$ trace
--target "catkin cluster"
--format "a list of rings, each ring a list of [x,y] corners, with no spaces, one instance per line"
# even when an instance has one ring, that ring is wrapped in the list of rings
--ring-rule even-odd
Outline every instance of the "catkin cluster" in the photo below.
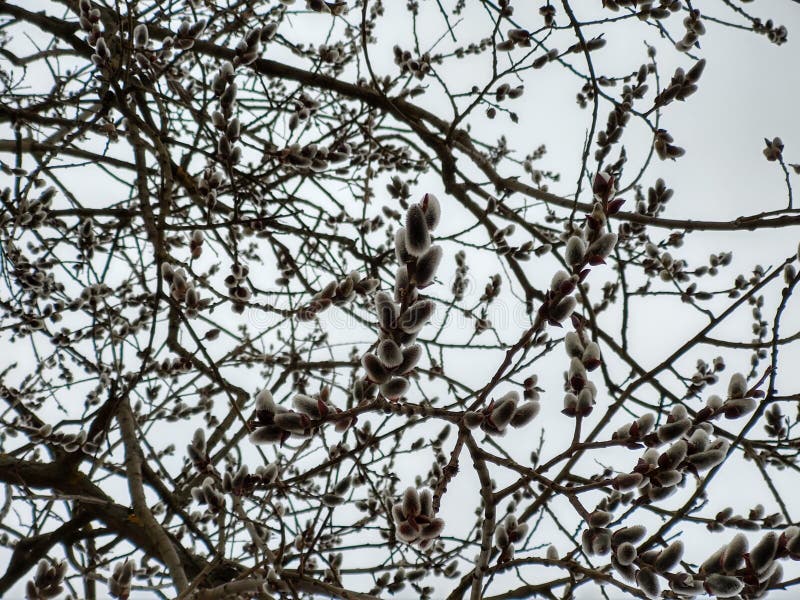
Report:
[[[635,525],[613,531],[607,527],[615,519],[609,503],[602,503],[588,517],[582,536],[583,550],[590,555],[611,555],[611,564],[622,577],[634,583],[649,597],[659,597],[664,583],[681,599],[709,593],[723,599],[744,593],[749,598],[761,597],[783,576],[777,558],[797,559],[800,551],[800,531],[792,526],[779,535],[769,531],[749,553],[747,540],[741,533],[707,559],[696,574],[680,571],[680,564],[684,549],[683,542],[675,541],[663,548],[642,551],[635,545],[646,536],[646,527]],[[633,504],[646,504],[664,500],[686,484],[686,478],[714,468],[725,460],[730,448],[727,440],[713,437],[715,430],[710,421],[721,417],[736,419],[754,411],[757,399],[764,395],[758,384],[749,387],[743,374],[734,373],[729,381],[727,399],[711,395],[705,406],[692,416],[682,404],[674,405],[665,421],[657,426],[655,415],[648,413],[617,429],[611,438],[632,448],[647,447],[634,468],[613,478],[610,483],[615,490],[633,490],[620,497],[626,505],[636,492],[639,496]],[[780,514],[764,517],[762,512],[753,511],[750,519],[733,516],[732,509],[720,513],[709,529],[721,529],[723,524],[749,529],[759,529],[758,519],[773,527],[780,522]]]
[[[444,527],[444,520],[434,516],[431,490],[424,490],[420,493],[415,488],[409,487],[405,492],[401,501],[393,505],[392,514],[395,524],[395,534],[399,540],[409,543],[417,543],[422,549],[426,549],[432,544],[434,539],[440,535]]]
[[[67,563],[62,561],[52,565],[48,560],[42,559],[38,564],[35,574],[33,579],[28,581],[26,585],[26,597],[30,600],[44,600],[59,596],[64,589],[62,583],[67,570]]]
[[[419,291],[432,283],[442,257],[442,250],[440,246],[432,244],[431,233],[439,223],[441,212],[439,201],[431,194],[426,194],[421,203],[410,206],[406,214],[405,226],[397,231],[395,238],[395,250],[399,265],[396,271],[394,295],[381,290],[375,294],[374,303],[379,329],[379,337],[375,351],[366,353],[361,360],[366,373],[366,380],[356,383],[357,399],[362,400],[371,384],[380,385],[380,393],[385,399],[396,400],[403,396],[409,388],[408,373],[415,367],[422,354],[421,346],[414,343],[418,334],[434,313],[435,305],[432,300],[420,297]]]

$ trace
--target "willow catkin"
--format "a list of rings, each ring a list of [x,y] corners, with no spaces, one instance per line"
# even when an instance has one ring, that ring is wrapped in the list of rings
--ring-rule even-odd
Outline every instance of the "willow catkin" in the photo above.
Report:
[[[405,228],[399,228],[395,234],[395,252],[398,263],[403,264],[411,261],[413,258],[408,252],[406,244],[406,232]]]
[[[736,577],[715,573],[708,576],[705,580],[705,587],[710,593],[722,598],[734,596],[743,590],[745,584]]]
[[[416,302],[412,305],[401,315],[398,323],[401,329],[407,333],[416,333],[420,331],[432,316],[435,309],[435,305],[432,300],[423,299]]]
[[[432,245],[417,261],[414,276],[416,282],[418,286],[423,287],[429,285],[433,280],[439,265],[441,261],[443,252],[441,247],[437,245]]]
[[[419,495],[416,489],[412,487],[408,487],[404,493],[402,503],[402,511],[406,519],[420,515],[422,507]]]
[[[382,395],[388,399],[392,400],[401,397],[409,389],[409,381],[404,377],[393,377],[381,385],[380,390]]]
[[[398,308],[391,296],[385,292],[377,292],[374,297],[375,309],[379,324],[385,330],[389,331],[395,328],[397,324]]]
[[[590,244],[586,251],[586,255],[592,258],[604,259],[610,255],[614,248],[617,242],[617,235],[613,233],[606,233]]]
[[[255,402],[257,411],[263,411],[270,414],[274,414],[276,412],[277,408],[272,395],[268,389],[264,389],[256,395]]]
[[[683,555],[684,549],[683,543],[679,540],[677,540],[669,545],[669,546],[660,553],[654,564],[655,571],[662,573],[670,571],[679,563]]]
[[[744,560],[744,555],[748,549],[748,539],[741,533],[737,533],[727,545],[720,563],[723,572],[734,572],[740,567]]]
[[[778,536],[773,532],[768,532],[762,539],[750,552],[750,563],[754,570],[759,574],[767,570],[775,557],[778,546]]]
[[[586,246],[583,238],[577,235],[572,235],[567,242],[564,253],[564,258],[566,263],[574,267],[579,265],[583,262]]]
[[[408,372],[416,366],[422,355],[422,350],[421,346],[417,344],[413,344],[404,348],[402,352],[403,356],[403,360],[396,370],[397,373],[403,374]]]
[[[381,384],[385,383],[390,378],[390,373],[379,359],[374,354],[368,353],[362,357],[362,364],[370,380],[376,383]]]
[[[728,393],[729,397],[733,399],[743,398],[747,390],[747,386],[746,379],[743,374],[737,372],[733,374],[729,382]]]
[[[387,368],[392,369],[402,364],[403,360],[403,353],[401,349],[395,341],[391,339],[384,339],[379,345],[377,351],[378,357]]]
[[[429,231],[425,216],[422,209],[419,205],[415,204],[410,207],[406,215],[405,240],[406,249],[412,256],[419,257],[431,246],[431,240]]]
[[[146,47],[148,42],[149,37],[148,32],[147,26],[143,24],[138,24],[133,31],[133,35],[134,47],[137,49],[142,49]]]
[[[293,399],[293,405],[296,410],[314,419],[319,419],[321,415],[317,400],[314,399],[304,394],[296,394]]]
[[[541,407],[539,401],[531,401],[523,404],[516,409],[510,422],[511,426],[516,427],[521,427],[532,421],[538,414]]]
[[[424,213],[427,226],[430,231],[435,230],[441,218],[441,207],[437,197],[430,193],[426,193],[423,198],[422,207]]]
[[[397,269],[395,279],[395,300],[398,302],[403,302],[406,298],[410,282],[407,266],[403,265]]]
[[[491,421],[498,431],[503,431],[507,425],[511,422],[515,412],[517,402],[515,398],[511,397],[503,397],[495,406],[491,414]]]

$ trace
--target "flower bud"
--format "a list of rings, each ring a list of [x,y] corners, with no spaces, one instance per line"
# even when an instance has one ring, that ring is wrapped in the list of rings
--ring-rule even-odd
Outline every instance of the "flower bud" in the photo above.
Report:
[[[395,399],[399,398],[405,394],[409,387],[409,381],[404,377],[393,377],[381,385],[380,389],[383,396],[389,399]]]
[[[507,400],[512,400],[515,404],[519,402],[520,398],[519,394],[516,390],[512,390],[507,392],[497,399],[497,403]]]
[[[395,234],[395,252],[398,263],[403,264],[411,261],[413,258],[407,249],[405,239],[406,233],[404,228],[399,228]]]
[[[570,362],[570,366],[568,374],[570,383],[574,389],[578,390],[582,389],[588,378],[586,370],[580,359],[573,357]]]
[[[174,270],[172,266],[168,263],[165,262],[161,264],[161,273],[162,277],[167,283],[171,283],[173,279],[174,275]]]
[[[250,443],[257,444],[274,443],[282,440],[284,435],[284,431],[277,427],[273,426],[269,426],[265,427],[261,427],[252,432],[249,437]]]
[[[185,295],[185,302],[188,308],[197,308],[199,301],[199,295],[195,287],[187,287]]]
[[[658,598],[660,591],[660,583],[656,574],[648,568],[640,569],[636,574],[636,582],[644,593],[651,598]]]
[[[430,284],[433,280],[441,260],[442,256],[442,250],[441,246],[433,245],[417,260],[414,276],[415,281],[419,287],[424,287]]]
[[[256,409],[258,411],[262,411],[273,414],[278,410],[271,393],[267,388],[258,393],[255,399]]]
[[[741,592],[745,584],[736,577],[715,573],[708,576],[705,580],[704,585],[707,592],[722,598],[726,598],[734,596]]]
[[[263,471],[259,473],[261,478],[263,482],[269,484],[274,483],[277,478],[278,474],[278,467],[276,463],[272,463],[263,468]]]
[[[410,207],[406,215],[405,241],[406,249],[412,256],[419,257],[431,246],[431,240],[425,215],[422,209],[419,205],[415,204]]]
[[[429,517],[433,517],[433,499],[431,491],[429,489],[425,489],[420,492],[420,496],[421,514]]]
[[[390,331],[396,327],[398,312],[397,306],[390,295],[385,292],[377,292],[374,297],[375,309],[379,324],[385,330]]]
[[[720,563],[723,572],[733,572],[737,570],[744,560],[744,555],[748,549],[748,542],[746,537],[741,533],[737,533],[728,544],[725,550]]]
[[[707,449],[709,442],[708,433],[703,429],[698,428],[693,432],[688,441],[692,448],[694,453],[703,451]]]
[[[559,323],[563,321],[571,315],[577,304],[576,299],[571,295],[565,297],[556,305],[550,308],[548,317],[554,322]]]
[[[682,480],[682,476],[680,472],[673,470],[663,470],[651,477],[651,481],[656,482],[660,488],[667,488],[675,486]]]
[[[374,354],[368,353],[362,357],[362,364],[370,380],[376,383],[381,384],[385,383],[390,378],[390,373],[379,359]]]
[[[613,233],[606,233],[590,244],[586,251],[586,255],[592,259],[604,259],[610,255],[614,248],[617,242],[617,235]]]
[[[657,431],[658,439],[662,442],[669,442],[679,438],[691,428],[691,421],[687,418],[665,424],[659,427]]]
[[[242,465],[237,471],[235,475],[232,477],[231,484],[231,488],[236,489],[241,489],[244,485],[248,475],[248,469],[247,465]],[[230,475],[226,470],[225,475]]]
[[[594,535],[591,541],[591,553],[602,556],[608,554],[611,548],[610,536],[606,530],[601,529]]]
[[[133,31],[133,35],[134,47],[138,49],[143,49],[147,45],[148,41],[148,30],[146,25],[142,24],[138,24]]]
[[[722,407],[725,417],[729,419],[734,419],[746,414],[755,409],[756,405],[756,401],[752,398],[738,398],[727,401]]]
[[[467,411],[464,415],[464,423],[469,429],[474,429],[482,424],[483,420],[483,414],[475,411]]]
[[[308,425],[308,417],[299,413],[291,411],[277,413],[274,418],[274,422],[277,427],[295,433],[303,433],[306,429]]]
[[[338,419],[335,423],[334,428],[336,432],[342,433],[355,424],[355,417],[349,417],[351,418]]]
[[[554,275],[551,281],[551,286],[550,284],[551,291],[555,292],[561,289],[564,284],[571,279],[571,276],[563,270],[558,270]]]
[[[601,364],[601,356],[600,349],[597,343],[593,342],[589,342],[586,347],[581,357],[581,360],[588,370],[593,370]]]
[[[396,370],[399,374],[404,374],[409,372],[416,366],[420,359],[422,354],[422,348],[417,343],[404,348],[402,352],[403,356],[403,360]]]
[[[319,419],[321,415],[317,400],[303,394],[296,394],[293,400],[293,406],[300,412],[314,419]]]
[[[703,587],[701,582],[695,580],[692,576],[687,573],[679,573],[678,575],[670,580],[670,589],[682,596],[692,597],[703,594]]]
[[[362,279],[356,284],[355,289],[356,293],[363,295],[368,294],[376,289],[381,282],[376,278],[365,277],[367,278]]]
[[[510,543],[509,537],[506,529],[504,525],[500,523],[495,530],[495,545],[500,548],[506,548]]]
[[[402,314],[399,320],[399,325],[401,329],[407,333],[416,333],[421,330],[431,317],[435,309],[435,304],[430,300],[418,300]]]
[[[691,83],[695,83],[698,81],[702,74],[706,64],[706,59],[699,59],[686,73],[685,78],[687,82]]]
[[[679,440],[672,445],[659,458],[658,463],[661,468],[666,469],[670,469],[674,468],[680,464],[686,456],[687,452],[687,443],[683,440]]]
[[[416,489],[412,487],[408,487],[404,493],[402,503],[402,512],[406,519],[417,516],[421,514],[421,504],[419,495]]]
[[[623,491],[635,488],[641,484],[643,477],[640,473],[619,474],[614,480],[613,485],[615,489]]]
[[[683,404],[676,404],[672,406],[670,411],[670,415],[675,421],[684,419],[688,417],[688,411]]]
[[[395,279],[395,301],[400,302],[404,301],[410,282],[407,266],[403,265],[397,269]]]
[[[588,523],[590,526],[595,528],[604,527],[610,523],[613,518],[613,514],[607,511],[600,510],[596,510],[590,514],[588,518]]]
[[[564,256],[565,262],[574,268],[582,264],[583,262],[586,246],[583,238],[577,235],[573,235],[569,239],[566,244]]]
[[[423,198],[422,203],[422,209],[424,213],[427,226],[430,231],[434,231],[440,221],[441,213],[441,207],[437,197],[430,193],[426,193]]]
[[[584,350],[583,345],[577,332],[573,331],[569,331],[565,336],[565,348],[566,352],[569,357],[582,357]]]
[[[724,459],[726,454],[723,450],[715,449],[696,453],[689,456],[688,460],[694,467],[698,471],[704,471],[714,467],[721,463]]]
[[[339,495],[331,493],[326,493],[321,498],[322,502],[326,507],[331,508],[341,505],[345,502],[345,498]]]
[[[564,397],[564,408],[563,412],[571,416],[575,416],[577,414],[578,404],[578,399],[576,395],[570,392],[567,392]]]
[[[403,362],[403,354],[399,346],[391,339],[384,339],[379,345],[377,351],[378,356],[383,365],[390,369],[397,367]]]
[[[680,540],[676,540],[660,553],[654,564],[654,568],[657,572],[662,573],[672,570],[679,562],[683,556],[684,546]]]
[[[346,298],[350,296],[353,291],[354,286],[354,282],[352,278],[348,276],[338,283],[336,290],[336,296],[340,298]]]
[[[395,535],[401,541],[408,543],[414,542],[418,537],[418,530],[405,520],[397,524]]]
[[[495,404],[490,416],[491,422],[498,431],[502,432],[512,419],[516,408],[516,402],[513,398],[507,397]]]
[[[620,544],[625,542],[634,543],[640,541],[646,533],[646,527],[639,525],[634,525],[632,526],[624,527],[614,532],[612,536],[613,543]]]
[[[794,280],[797,275],[797,272],[793,264],[787,264],[784,268],[783,272],[784,278],[784,282],[788,285],[792,285]]]
[[[728,396],[733,399],[743,398],[747,391],[747,385],[746,380],[743,374],[737,372],[731,377],[728,389]]]
[[[786,548],[792,557],[800,556],[800,530],[794,526],[789,526],[783,534],[786,539]]]
[[[627,566],[633,563],[636,559],[637,555],[637,551],[635,546],[629,542],[624,542],[617,547],[616,552],[616,558],[619,563],[624,566]]]
[[[759,575],[766,571],[770,566],[776,554],[778,546],[778,536],[773,532],[768,532],[762,539],[750,552],[750,561],[751,565]]]
[[[424,526],[420,531],[420,537],[423,539],[433,539],[439,536],[442,532],[444,528],[445,523],[443,519],[439,518],[433,518],[431,522]]]
[[[531,422],[538,414],[541,407],[539,401],[532,401],[525,403],[516,409],[510,423],[514,427],[519,428]]]
[[[219,101],[221,106],[225,109],[229,110],[233,107],[233,103],[235,102],[237,91],[237,86],[235,82],[231,82],[226,88],[222,94]]]
[[[636,421],[639,429],[639,435],[641,436],[645,435],[650,432],[655,422],[655,415],[652,413],[646,413]]]

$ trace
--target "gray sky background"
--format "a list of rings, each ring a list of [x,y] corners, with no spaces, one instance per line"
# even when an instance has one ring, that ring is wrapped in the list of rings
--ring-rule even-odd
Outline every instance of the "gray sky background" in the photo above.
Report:
[[[787,0],[763,0],[744,5],[748,10],[788,26],[789,42],[778,48],[763,37],[706,23],[708,32],[697,55],[709,60],[697,93],[684,104],[667,107],[663,124],[688,153],[676,162],[660,162],[656,157],[642,182],[645,188],[662,176],[676,192],[664,217],[721,220],[785,207],[787,200],[785,181],[779,166],[763,159],[764,137],[782,137],[786,162],[800,162],[800,121],[797,117],[800,44],[800,6]],[[552,63],[526,80],[525,95],[506,104],[521,115],[517,126],[502,114],[491,122],[478,110],[469,122],[477,138],[490,143],[501,133],[521,156],[546,143],[547,154],[536,166],[561,173],[561,181],[549,184],[552,192],[569,197],[574,193],[590,112],[575,105],[576,80]],[[798,230],[767,231],[756,233],[692,233],[676,255],[699,267],[710,253],[733,249],[734,263],[711,282],[713,290],[728,286],[739,272],[748,272],[758,263],[769,269],[797,251]],[[651,297],[634,302],[634,323],[630,332],[631,354],[653,367],[705,324],[704,317],[671,297],[662,301]],[[561,348],[534,370],[545,390],[542,413],[525,432],[514,432],[501,441],[515,457],[526,458],[545,428],[545,457],[557,454],[573,423],[561,414],[562,372],[568,364]],[[700,514],[710,517],[726,505],[743,514],[761,501],[771,513],[776,509],[754,467],[736,457],[709,489],[710,502]],[[607,46],[594,55],[605,74],[622,75],[635,71],[646,58],[639,22],[610,29]],[[403,2],[390,0],[376,35],[380,44],[369,48],[376,73],[396,73],[391,50],[395,43],[409,49],[411,33]],[[477,479],[468,467],[453,481],[441,507],[449,523],[468,529],[475,517],[462,499],[478,497]],[[467,384],[478,385],[496,370],[501,354],[472,351],[448,355],[448,368]],[[503,295],[491,306],[490,316],[503,342],[514,343],[528,323],[506,282]],[[442,78],[455,91],[468,91],[473,85],[484,86],[487,63],[483,56],[450,63]],[[414,190],[414,198],[429,190],[442,198],[447,217],[436,234],[445,237],[471,225],[473,219],[443,194],[440,182],[432,175]],[[712,393],[724,393],[730,373],[749,370],[749,353],[708,350],[701,356],[690,352],[675,368],[690,376],[696,359],[724,355],[728,366]],[[735,534],[732,530],[717,534],[689,528],[684,538],[688,547],[686,560],[700,562]],[[351,325],[340,312],[328,311],[321,320],[342,343],[343,356],[354,342],[369,344],[375,335]],[[796,365],[800,364],[800,347],[796,344],[782,347],[778,387],[782,393],[797,393]],[[662,84],[678,65],[688,69],[693,62],[650,31],[647,40],[657,46]],[[490,275],[502,268],[488,253],[470,252],[470,278],[475,301]],[[490,33],[478,7],[470,6],[454,29],[461,43],[478,40]],[[633,124],[624,139],[630,159],[625,174],[632,175],[652,141],[648,130]],[[746,305],[714,335],[732,341],[752,338],[750,309]],[[175,443],[180,457],[196,425],[163,425],[151,431],[156,444]],[[302,16],[285,35],[319,44],[325,40],[328,26],[306,27],[315,19],[324,24],[325,17]],[[422,3],[431,25],[418,31],[422,48],[432,47],[444,32],[433,2]],[[102,204],[112,189],[80,172],[61,174],[76,183],[83,180],[87,201]],[[447,299],[455,267],[453,256],[457,246],[444,241],[445,259],[439,270],[440,287],[431,291]],[[796,482],[789,475],[775,480],[796,520],[800,510]],[[526,263],[532,280],[544,287],[554,272],[555,261],[544,259]],[[432,89],[419,102],[445,118],[451,115],[435,82],[425,80]],[[397,464],[401,490],[420,472],[420,456],[408,456]],[[638,453],[617,450],[596,458],[621,469],[634,465]],[[460,342],[470,337],[474,323],[460,318],[448,326],[447,339]],[[538,534],[544,549],[551,542],[561,549],[569,546],[550,522],[544,522]],[[265,385],[254,371],[228,374],[234,382],[254,391]],[[608,266],[594,269],[589,280],[594,296],[613,273]],[[736,19],[720,2],[693,2],[701,12]],[[800,311],[794,302],[782,324],[785,332],[800,330]],[[525,3],[516,2],[520,23],[538,23],[538,5],[525,15]],[[298,59],[270,45],[262,56],[297,63]],[[779,299],[780,285],[766,290],[767,316]],[[52,2],[11,0],[31,8],[54,12]],[[601,325],[613,328],[618,317],[613,309],[602,317]],[[4,342],[6,350],[19,358],[28,350]],[[252,468],[257,464],[255,452],[245,446],[244,453]],[[601,399],[587,426],[601,416],[605,399]],[[791,563],[783,563],[787,578],[800,574]],[[243,317],[256,326],[261,316],[247,311]],[[218,315],[225,324],[235,326],[234,315]],[[129,150],[123,141],[110,151],[125,154]],[[472,242],[486,244],[485,234],[476,231]],[[589,600],[598,596],[587,588],[578,598]],[[587,472],[598,467],[586,460],[578,467]],[[609,367],[624,378],[623,366],[611,362]],[[380,194],[373,210],[391,202]],[[490,343],[491,332],[476,338],[476,343]],[[433,583],[444,592],[450,582],[439,579]],[[606,105],[600,110],[599,127],[605,125]],[[41,86],[50,86],[49,74],[41,73]],[[0,138],[11,137],[6,125],[1,126]],[[532,207],[531,218],[542,214],[542,207]],[[633,193],[626,193],[627,209],[633,205]],[[666,502],[678,506],[685,493]],[[774,594],[770,598],[792,598],[792,593]],[[436,48],[453,46],[445,37]],[[526,239],[519,231],[513,239],[520,243]],[[518,174],[507,170],[502,174],[525,176],[520,167]],[[120,497],[127,502],[127,491],[121,486]],[[18,374],[24,374],[26,365],[23,357]],[[617,419],[620,424],[631,419],[625,414]],[[664,382],[677,390],[675,379]],[[424,465],[433,458],[426,450]],[[498,394],[512,388],[500,385]]]

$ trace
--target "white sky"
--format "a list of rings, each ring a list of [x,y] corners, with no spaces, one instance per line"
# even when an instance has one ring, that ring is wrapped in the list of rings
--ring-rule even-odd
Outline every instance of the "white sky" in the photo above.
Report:
[[[755,14],[773,18],[789,28],[789,42],[779,48],[762,37],[709,24],[698,55],[709,60],[698,90],[685,104],[668,106],[663,123],[688,154],[677,162],[654,162],[643,181],[646,187],[661,175],[675,191],[666,217],[720,220],[781,208],[786,204],[786,187],[780,168],[762,157],[763,137],[781,136],[787,162],[800,162],[800,121],[797,117],[797,95],[800,85],[796,59],[800,54],[800,7],[789,1],[763,0],[743,6]],[[489,122],[480,109],[470,121],[477,138],[490,142],[503,133],[520,157],[545,143],[549,152],[536,166],[561,173],[562,179],[549,190],[566,197],[573,193],[590,112],[575,107],[576,82],[555,65],[549,65],[525,81],[526,91],[520,99],[505,102],[522,117],[515,126],[503,114]],[[733,249],[734,263],[712,282],[715,289],[727,286],[740,271],[746,273],[756,265],[773,266],[796,251],[799,237],[796,229],[747,233],[692,233],[676,255],[699,265],[709,253]],[[651,298],[634,303],[635,323],[630,332],[631,354],[640,358],[645,367],[656,365],[705,323],[687,307]],[[560,414],[563,351],[559,350],[536,371],[546,391],[542,413],[530,428],[502,439],[505,446],[523,461],[546,427],[546,458],[561,450],[560,440],[571,433],[571,422]],[[760,501],[772,512],[775,507],[753,467],[736,459],[710,488],[710,505],[700,513],[709,517],[728,504],[741,514]],[[593,55],[605,73],[619,75],[635,71],[645,58],[641,23],[614,29],[605,48]],[[370,50],[376,72],[395,74],[391,50],[395,42],[410,50],[410,25],[403,17],[405,3],[388,1],[387,14],[376,33],[380,43]],[[472,504],[464,508],[463,498],[477,498],[477,481],[465,464],[441,506],[451,522],[472,524]],[[477,385],[497,369],[499,353],[468,352],[448,363],[462,381]],[[504,342],[514,343],[527,322],[518,305],[506,294],[493,304],[489,315]],[[485,61],[467,58],[449,66],[442,76],[457,92],[485,84]],[[442,194],[441,183],[432,176],[413,193],[433,191],[443,200],[447,217],[436,234],[445,236],[473,223],[470,216]],[[717,535],[694,529],[686,536],[688,560],[700,562],[735,533],[731,530]],[[793,367],[800,359],[798,344],[782,348],[778,387],[782,393],[797,393]],[[676,66],[691,67],[691,59],[668,48],[651,31],[648,41],[659,45],[658,57],[662,82],[669,79]],[[489,32],[477,9],[472,5],[455,30],[461,42],[477,41]],[[632,125],[624,140],[630,158],[627,174],[633,173],[650,141],[647,131]],[[473,252],[470,275],[476,300],[488,277],[499,270],[497,262]],[[732,341],[752,338],[748,306],[714,334]],[[292,36],[318,43],[324,40],[328,27],[306,28],[306,23],[322,24],[326,17],[298,16]],[[371,342],[369,332],[354,331],[331,311],[322,318],[342,341]],[[724,352],[728,366],[714,392],[723,392],[732,371],[749,371],[749,354]],[[444,243],[446,257],[439,271],[441,297],[447,298],[454,268],[455,245]],[[426,81],[433,90],[419,101],[444,118],[451,115],[434,82]],[[442,34],[441,21],[432,16],[418,32],[423,48],[432,45]],[[421,471],[417,455],[397,464],[402,490]],[[795,481],[775,479],[796,519],[800,510]],[[528,262],[532,280],[544,284],[553,275],[553,261]],[[697,358],[711,359],[719,352],[707,349],[702,355],[693,350],[676,365],[683,374],[690,375]],[[620,468],[634,464],[637,453],[616,451],[600,458]],[[522,24],[539,22],[538,7],[519,2],[516,15]],[[472,322],[461,321],[447,330],[451,340],[464,340],[471,334]],[[730,12],[715,1],[693,2],[704,13],[730,17]],[[252,390],[261,387],[252,370],[231,376],[234,382]],[[782,323],[784,332],[800,330],[800,313],[795,304]],[[595,292],[613,273],[598,267],[589,278]],[[543,545],[553,540],[559,548],[559,533],[545,523],[540,533]],[[170,436],[181,452],[195,425]],[[53,3],[34,0],[23,5],[52,12]],[[778,286],[767,291],[767,307],[776,305]],[[600,322],[607,327],[618,322],[613,310]],[[591,425],[602,415],[603,398],[588,423]],[[279,59],[285,54],[269,47],[264,56]],[[424,2],[425,14],[436,15],[435,3]],[[586,589],[579,598],[596,598],[596,592]],[[447,590],[447,581],[436,579],[437,590]],[[472,238],[483,245],[486,236],[478,231]],[[606,107],[600,110],[599,127],[605,125]],[[486,333],[475,342],[488,343],[492,334]],[[775,598],[793,598],[790,592],[770,595]],[[86,186],[87,195],[96,194],[97,186]],[[1,127],[0,138],[9,139],[8,129]],[[783,564],[788,575],[797,575],[788,564]],[[587,461],[581,464],[584,470],[597,467]],[[374,211],[389,200],[379,198]],[[440,45],[446,49],[452,45],[446,38]],[[502,174],[526,176],[506,169]],[[609,365],[625,376],[617,363]],[[526,241],[518,232],[515,241]],[[627,194],[629,209],[633,194]]]

